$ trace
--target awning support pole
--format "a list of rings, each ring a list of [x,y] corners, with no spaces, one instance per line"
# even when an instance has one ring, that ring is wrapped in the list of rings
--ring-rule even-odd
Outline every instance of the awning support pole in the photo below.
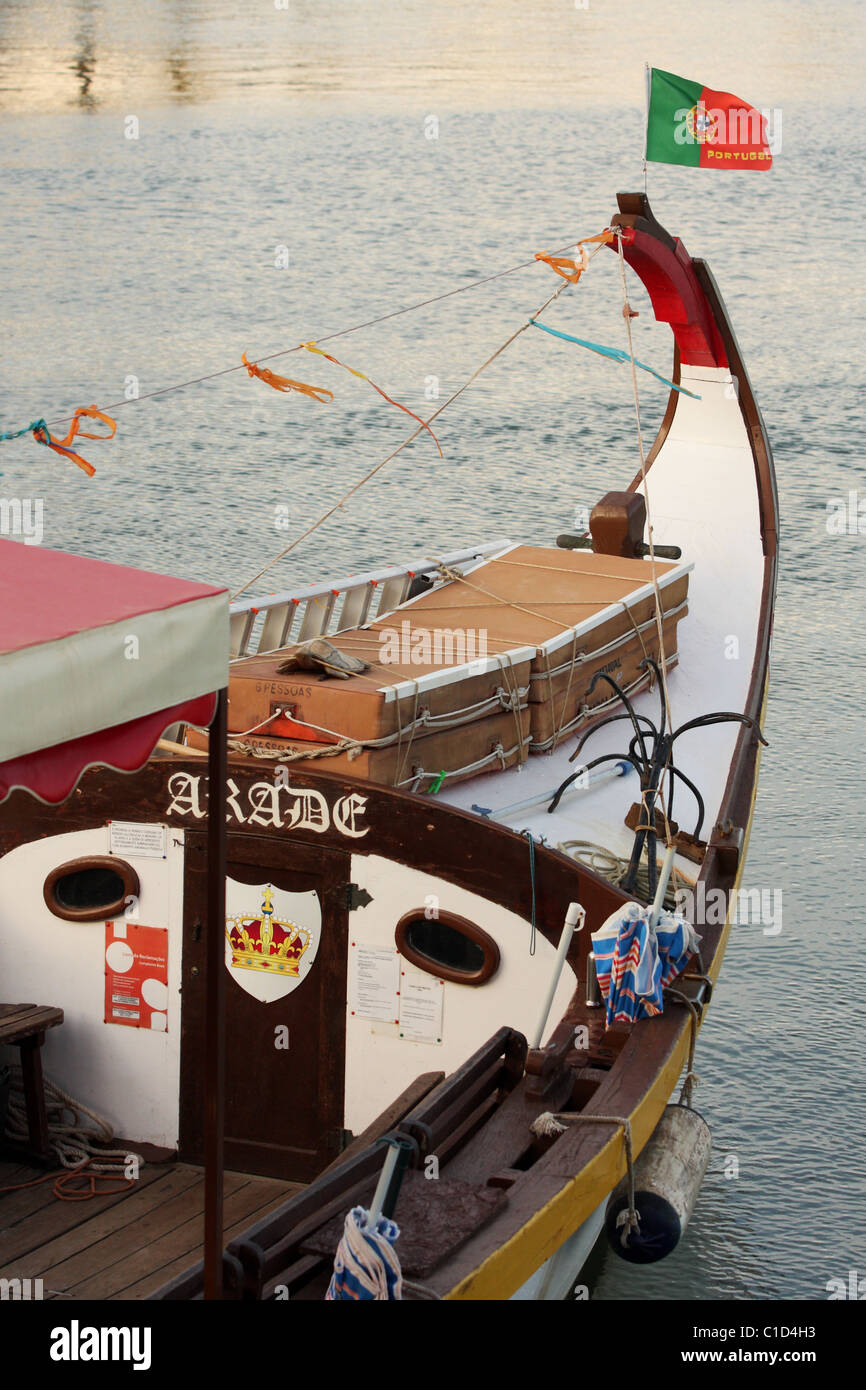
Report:
[[[225,1034],[224,1029],[226,972],[224,962],[226,852],[227,706],[227,689],[217,692],[217,707],[209,730],[208,763],[207,888],[206,919],[205,1105],[204,1126],[205,1198],[204,1213],[204,1295],[206,1299],[221,1299],[222,1292],[224,1118],[225,1114]]]

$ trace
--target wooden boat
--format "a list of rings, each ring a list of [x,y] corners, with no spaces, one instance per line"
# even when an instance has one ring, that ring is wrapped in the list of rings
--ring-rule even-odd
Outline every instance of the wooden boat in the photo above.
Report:
[[[466,550],[232,606],[228,753],[225,971],[207,970],[205,831],[208,811],[207,738],[178,727],[134,777],[93,768],[63,808],[48,810],[17,792],[0,811],[0,961],[7,997],[49,996],[67,1011],[63,1037],[46,1041],[46,1068],[67,1090],[107,1114],[123,1141],[301,1185],[227,1244],[212,1293],[227,1298],[322,1298],[347,1210],[369,1203],[383,1162],[382,1135],[398,1135],[412,1156],[395,1208],[405,1297],[463,1299],[564,1298],[603,1224],[606,1201],[628,1172],[627,1133],[635,1160],[648,1145],[675,1091],[719,972],[743,871],[757,785],[776,576],[777,505],[770,443],[713,274],[655,221],[644,195],[620,195],[614,221],[625,261],[647,288],[655,315],[675,335],[673,390],[643,474],[617,480],[591,517],[592,550],[575,537],[525,546],[489,538]],[[715,895],[724,910],[697,922],[702,944],[658,1016],[608,1027],[591,978],[591,935],[629,903],[653,898],[665,814],[681,822],[672,865],[700,904]],[[168,930],[168,1001],[164,1030],[121,1027],[112,1048],[92,980],[103,973],[104,921],[123,910],[117,879],[134,888],[140,920]],[[485,630],[495,646],[456,664],[429,652],[382,673],[382,633],[436,629],[444,612],[449,631]],[[136,1284],[134,1296],[197,1298],[204,1288],[201,1264],[177,1272],[177,1263]],[[206,1012],[224,989],[225,1099],[214,1098]],[[314,661],[302,667],[312,640],[372,664],[344,680]],[[10,950],[14,920],[25,903],[38,950]],[[658,763],[666,682],[676,740]],[[674,808],[654,796],[673,757],[678,776]],[[224,1145],[207,1145],[206,1117],[224,1104]],[[579,739],[593,768],[569,784]],[[566,1116],[556,1134],[537,1121],[547,1114]],[[646,504],[651,510],[653,556],[647,559]]]

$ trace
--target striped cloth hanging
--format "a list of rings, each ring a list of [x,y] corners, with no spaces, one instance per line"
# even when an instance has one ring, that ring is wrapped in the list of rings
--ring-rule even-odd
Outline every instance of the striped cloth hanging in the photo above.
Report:
[[[325,1297],[326,1301],[396,1301],[402,1299],[402,1279],[399,1261],[392,1245],[399,1236],[399,1229],[391,1219],[380,1216],[373,1230],[368,1228],[369,1213],[361,1206],[352,1209],[346,1216],[344,1231],[335,1256],[334,1271]]]
[[[649,925],[650,907],[631,902],[612,915],[592,937],[598,983],[606,1006],[606,1022],[608,1027],[617,1022],[631,1022],[663,1013],[663,989],[681,972],[700,943],[700,938],[681,914],[662,912],[654,932]]]

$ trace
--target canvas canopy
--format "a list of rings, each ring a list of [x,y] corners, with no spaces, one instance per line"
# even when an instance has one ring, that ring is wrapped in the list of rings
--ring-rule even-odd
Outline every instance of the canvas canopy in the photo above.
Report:
[[[0,801],[20,787],[53,804],[65,799],[86,767],[98,764],[133,772],[146,762],[164,730],[178,720],[206,726],[213,717],[217,694],[228,682],[228,593],[224,589],[0,539]]]

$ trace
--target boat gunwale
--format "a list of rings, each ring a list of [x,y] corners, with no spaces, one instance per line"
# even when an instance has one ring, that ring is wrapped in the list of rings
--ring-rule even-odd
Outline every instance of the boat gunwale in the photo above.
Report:
[[[596,1209],[589,1187],[580,1197],[576,1190],[600,1172],[605,1196],[627,1172],[619,1130],[605,1137],[595,1124],[568,1130],[518,1183],[526,1189],[560,1163],[575,1170],[562,1180],[561,1189],[522,1223],[510,1238],[496,1244],[506,1215],[457,1253],[444,1280],[438,1270],[429,1283],[448,1299],[509,1297]],[[768,695],[770,649],[778,567],[778,495],[771,445],[726,308],[708,265],[703,260],[691,260],[738,386],[737,397],[753,459],[764,562],[754,655],[743,713],[762,728]],[[636,1157],[654,1130],[688,1055],[691,1018],[686,1009],[637,1022],[617,1060],[582,1112],[588,1116],[614,1113],[628,1119],[633,1128],[633,1151]],[[743,827],[743,840],[734,874],[723,870],[720,846],[708,845],[698,877],[708,891],[720,887],[728,900],[724,925],[707,927],[701,947],[705,973],[714,982],[718,977],[731,929],[731,910],[743,874],[757,791],[762,748],[754,728],[743,724],[738,733],[718,814],[718,823]],[[611,225],[633,226],[637,221],[670,250],[672,238],[654,219],[645,195],[630,195],[641,203],[641,214],[622,212],[629,195],[619,195],[620,214]],[[662,452],[681,397],[674,389],[647,459],[646,472]],[[656,1070],[649,1085],[632,1085],[656,1060]],[[680,351],[674,342],[674,383],[681,377]],[[493,1252],[485,1257],[472,1247],[491,1242]],[[639,471],[627,491],[637,491],[644,479]],[[517,1182],[509,1194],[518,1198]]]

